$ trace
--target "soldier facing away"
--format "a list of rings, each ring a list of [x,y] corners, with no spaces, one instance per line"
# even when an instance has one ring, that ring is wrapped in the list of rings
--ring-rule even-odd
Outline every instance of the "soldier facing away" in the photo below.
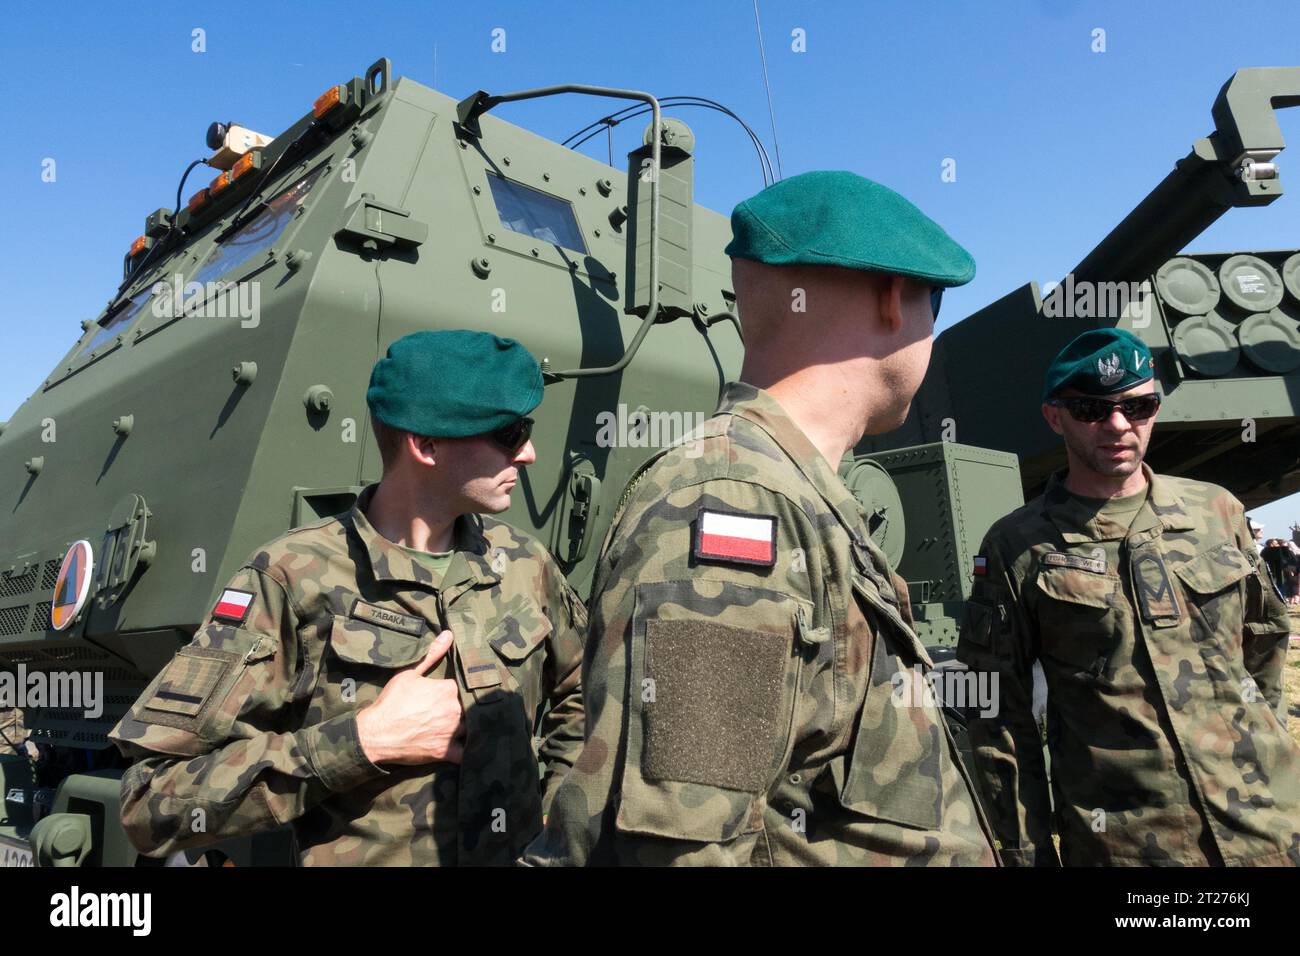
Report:
[[[508,864],[540,829],[545,808],[581,745],[583,714],[578,680],[586,613],[551,557],[538,543],[492,516],[507,509],[519,467],[535,460],[527,414],[542,400],[541,370],[520,344],[484,332],[419,332],[397,340],[374,368],[367,399],[383,463],[382,481],[364,490],[350,513],[300,528],[261,548],[234,577],[194,638],[155,679],[111,735],[124,754],[139,758],[122,779],[122,824],[135,847],[154,856],[292,824],[303,864],[401,865]],[[534,749],[534,721],[545,705],[539,755]]]
[[[974,277],[974,261],[946,233],[895,192],[848,172],[813,172],[782,181],[736,207],[729,247],[746,346],[741,381],[725,385],[719,409],[690,442],[656,456],[631,482],[610,528],[596,574],[591,633],[582,668],[589,724],[585,747],[554,801],[547,826],[523,858],[531,864],[827,864],[994,865],[992,841],[941,715],[923,694],[896,694],[897,686],[916,680],[931,663],[911,628],[906,588],[870,540],[862,508],[837,475],[836,466],[864,433],[885,432],[900,425],[926,368],[940,292]]]
[[[958,657],[972,668],[998,671],[1001,694],[997,716],[972,716],[969,735],[1005,863],[1018,865],[1300,865],[1300,751],[1273,712],[1279,700],[1288,631],[1287,616],[1255,549],[1241,503],[1222,487],[1153,473],[1143,461],[1158,408],[1150,352],[1139,338],[1121,329],[1084,332],[1061,351],[1047,371],[1042,414],[1065,442],[1068,468],[1050,478],[1044,494],[993,525],[975,562],[975,585],[959,637]],[[1030,711],[1031,666],[1040,661],[1048,688],[1047,737],[1060,857],[1052,844],[1052,806],[1040,735]]]

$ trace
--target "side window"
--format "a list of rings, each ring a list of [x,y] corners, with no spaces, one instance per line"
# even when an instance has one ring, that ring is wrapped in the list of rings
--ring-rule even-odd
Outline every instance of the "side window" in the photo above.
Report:
[[[501,223],[510,230],[585,254],[587,250],[570,202],[489,172],[487,177]]]
[[[267,207],[214,249],[202,266],[185,285],[197,284],[199,288],[246,263],[272,246],[286,229],[323,172],[323,165],[302,177],[269,201]],[[84,356],[128,329],[150,299],[155,282],[138,293],[108,319],[79,351],[78,356]],[[158,282],[169,281],[167,276],[158,276]]]

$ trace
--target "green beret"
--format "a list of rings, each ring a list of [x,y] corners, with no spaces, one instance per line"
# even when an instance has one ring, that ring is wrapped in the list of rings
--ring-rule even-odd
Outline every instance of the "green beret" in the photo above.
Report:
[[[726,255],[772,265],[823,265],[908,276],[932,286],[949,287],[966,284],[976,275],[974,258],[941,228],[901,195],[884,186],[848,171],[812,171],[780,181],[737,205],[731,216],[733,239],[726,248]]]
[[[465,330],[419,331],[396,340],[373,368],[366,397],[372,416],[388,426],[426,436],[453,438],[484,434],[509,424],[531,412],[542,400],[543,382],[539,366],[530,353],[516,341],[483,332]]]
[[[1127,330],[1114,328],[1092,330],[1082,333],[1065,346],[1048,367],[1043,393],[1043,401],[1047,401],[1063,388],[1072,387],[1086,394],[1105,395],[1125,391],[1153,378],[1152,356],[1145,342]]]

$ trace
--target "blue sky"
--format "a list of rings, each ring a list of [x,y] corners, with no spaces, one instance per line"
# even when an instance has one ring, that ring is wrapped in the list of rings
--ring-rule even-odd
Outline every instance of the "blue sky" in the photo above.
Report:
[[[4,289],[4,374],[0,376],[0,420],[29,395],[118,285],[122,256],[150,210],[171,203],[184,165],[205,153],[203,134],[210,120],[235,120],[273,136],[304,112],[319,93],[386,54],[398,73],[434,85],[450,95],[577,81],[710,97],[740,113],[773,149],[750,0],[430,2],[141,3],[109,5],[52,2],[7,5],[0,54],[11,79],[5,143],[0,160],[7,224],[0,236]],[[974,282],[945,296],[943,327],[1031,279],[1046,283],[1068,271],[1212,126],[1209,109],[1221,84],[1240,67],[1300,65],[1300,5],[1277,4],[1261,17],[1205,0],[1145,3],[1057,0],[917,4],[878,0],[759,0],[785,175],[816,168],[846,168],[886,182],[917,203],[974,253],[980,269]],[[1280,116],[1291,150],[1280,158],[1285,182],[1292,192],[1272,207],[1232,212],[1191,244],[1192,251],[1300,248],[1300,145],[1300,109]],[[707,111],[680,111],[697,133],[696,201],[724,212],[762,185],[752,148],[737,126]],[[499,115],[560,140],[609,110],[605,102],[573,97],[502,107]],[[1300,517],[1299,496],[1257,512],[1278,533]],[[616,164],[641,133],[639,121],[615,131]],[[940,182],[940,165],[947,157],[956,160],[956,182]],[[56,160],[56,181],[41,181],[45,158]],[[194,29],[205,30],[206,53],[192,51]],[[1096,28],[1105,30],[1105,53],[1091,51]],[[791,50],[794,29],[804,30],[806,52]],[[505,30],[505,53],[491,50],[496,28]],[[603,136],[585,149],[604,158]]]

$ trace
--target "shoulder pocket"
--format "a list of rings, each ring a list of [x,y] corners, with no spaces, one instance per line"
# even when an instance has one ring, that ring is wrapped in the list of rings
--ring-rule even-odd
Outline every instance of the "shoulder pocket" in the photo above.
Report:
[[[181,649],[167,666],[152,693],[143,700],[143,709],[148,712],[147,721],[175,727],[201,722],[201,718],[230,686],[241,657],[237,652],[188,646]]]
[[[972,597],[966,603],[963,615],[963,622],[960,634],[960,639],[982,649],[991,650],[994,644],[993,634],[996,618],[996,608],[981,600]]]
[[[182,648],[150,685],[132,710],[132,718],[142,724],[169,728],[208,742],[219,742],[227,736],[245,698],[255,682],[251,676],[240,685],[249,666],[275,657],[277,639],[219,623],[211,623],[196,639],[207,643],[192,643]],[[178,746],[187,752],[192,748],[179,739],[168,735],[171,747],[158,740],[158,748],[172,753]]]
[[[637,585],[632,626],[627,747],[617,825],[621,831],[688,840],[719,842],[762,829],[763,796],[783,762],[789,733],[797,669],[790,667],[800,606],[807,616],[812,606],[779,591],[704,580]]]

